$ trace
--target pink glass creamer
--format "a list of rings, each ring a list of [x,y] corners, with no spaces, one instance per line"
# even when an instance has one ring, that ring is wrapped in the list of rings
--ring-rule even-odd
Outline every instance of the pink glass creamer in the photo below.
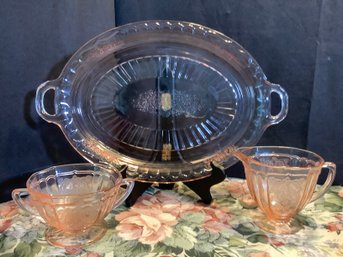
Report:
[[[250,192],[260,209],[266,215],[262,217],[255,216],[257,225],[263,229],[276,234],[289,234],[294,233],[300,229],[299,224],[292,218],[309,203],[319,198],[325,194],[331,185],[335,177],[336,167],[334,163],[324,161],[322,157],[310,151],[288,147],[279,147],[258,146],[254,147],[242,147],[234,150],[234,155],[242,161],[245,169],[245,174]],[[328,169],[328,174],[325,184],[315,193],[318,177],[323,168]]]

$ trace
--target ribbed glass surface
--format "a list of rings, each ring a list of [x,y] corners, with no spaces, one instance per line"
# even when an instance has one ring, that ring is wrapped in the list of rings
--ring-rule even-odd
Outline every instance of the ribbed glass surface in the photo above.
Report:
[[[237,101],[237,97],[231,83],[218,71],[204,64],[191,59],[175,56],[149,56],[123,62],[109,71],[101,78],[92,93],[91,102],[92,117],[99,130],[103,131],[112,141],[112,145],[126,144],[131,146],[148,150],[161,152],[160,159],[183,158],[174,152],[193,148],[207,143],[221,135],[228,127],[235,116]]]

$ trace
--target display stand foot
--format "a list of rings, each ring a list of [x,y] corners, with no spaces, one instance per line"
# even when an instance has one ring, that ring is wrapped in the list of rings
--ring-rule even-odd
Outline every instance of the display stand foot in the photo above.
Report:
[[[187,182],[182,182],[193,191],[202,199],[199,201],[205,204],[210,204],[213,199],[210,192],[210,189],[212,186],[221,182],[225,179],[225,174],[222,170],[211,163],[212,172],[210,176],[196,180],[191,181]],[[125,202],[127,207],[131,207],[137,200],[153,183],[149,183],[136,181],[133,189],[131,193]],[[171,189],[174,187],[174,183],[170,183],[166,184],[160,183],[158,188],[163,189]],[[126,173],[124,170],[122,173],[123,177],[126,177]]]
[[[205,204],[209,204],[213,201],[210,191],[210,189],[212,186],[221,182],[225,179],[225,175],[223,171],[219,168],[215,166],[214,166],[211,162],[212,172],[211,176],[205,178],[183,183],[187,186],[193,191],[201,198],[201,202]]]

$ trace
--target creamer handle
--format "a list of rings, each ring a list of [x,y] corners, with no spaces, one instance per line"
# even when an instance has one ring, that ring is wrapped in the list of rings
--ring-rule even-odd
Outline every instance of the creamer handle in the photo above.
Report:
[[[332,184],[334,180],[336,172],[336,166],[334,163],[330,162],[325,162],[321,169],[325,168],[329,169],[328,170],[327,178],[324,184],[320,187],[318,191],[314,193],[310,202],[312,202],[318,199],[324,195],[328,190]]]

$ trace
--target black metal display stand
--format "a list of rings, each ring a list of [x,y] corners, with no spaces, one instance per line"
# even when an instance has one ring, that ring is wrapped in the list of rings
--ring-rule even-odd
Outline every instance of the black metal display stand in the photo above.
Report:
[[[184,184],[197,194],[200,198],[202,203],[206,204],[210,204],[213,200],[210,192],[210,189],[212,186],[221,182],[226,178],[225,174],[222,170],[211,163],[212,171],[211,175],[207,177],[187,182],[183,182]],[[125,202],[127,207],[134,205],[137,200],[149,187],[153,185],[153,183],[149,183],[136,181],[133,189],[131,193]],[[171,189],[174,187],[174,183],[169,183],[167,184],[160,184],[158,188],[165,189]],[[125,169],[122,173],[123,177],[126,177],[126,172]]]

